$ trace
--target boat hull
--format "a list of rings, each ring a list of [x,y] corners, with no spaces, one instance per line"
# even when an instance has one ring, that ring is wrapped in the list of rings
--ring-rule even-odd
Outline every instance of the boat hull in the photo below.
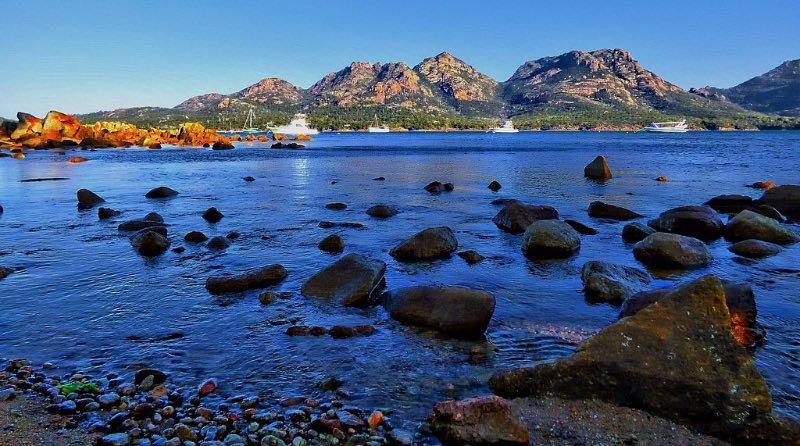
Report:
[[[367,133],[389,133],[390,131],[390,129],[389,128],[377,127],[369,127],[367,131],[369,132]]]
[[[520,131],[516,129],[494,128],[493,128],[489,129],[489,133],[517,133]]]
[[[661,128],[646,128],[643,130],[647,132],[658,133],[685,133],[689,130],[685,129],[681,129]]]
[[[316,129],[304,129],[288,127],[280,127],[272,129],[272,132],[275,133],[288,136],[307,135],[318,135],[319,131]]]

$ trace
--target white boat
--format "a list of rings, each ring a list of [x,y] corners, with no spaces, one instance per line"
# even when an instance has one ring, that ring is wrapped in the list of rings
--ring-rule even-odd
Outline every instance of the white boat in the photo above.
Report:
[[[384,125],[379,125],[379,123],[377,115],[376,114],[375,119],[373,126],[369,126],[367,130],[370,133],[388,133],[390,132],[390,128],[388,126]]]
[[[502,126],[498,127],[490,128],[489,131],[491,133],[517,133],[520,131],[514,128],[513,123],[511,119],[508,119],[503,122]]]
[[[301,135],[316,135],[320,132],[316,129],[310,128],[306,120],[306,114],[296,114],[291,121],[287,125],[271,128],[272,132],[284,135],[294,136]]]
[[[685,119],[680,121],[668,122],[654,122],[644,128],[644,131],[650,132],[671,133],[685,133],[688,129],[688,125]]]
[[[242,130],[240,131],[243,133],[258,133],[263,131],[258,128],[254,127],[253,122],[255,118],[255,114],[253,109],[251,108],[249,111]]]

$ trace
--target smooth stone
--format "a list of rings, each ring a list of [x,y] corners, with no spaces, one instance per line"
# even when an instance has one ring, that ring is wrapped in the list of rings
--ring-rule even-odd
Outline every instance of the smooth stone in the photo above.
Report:
[[[485,291],[458,287],[448,287],[414,286],[388,291],[381,296],[383,305],[392,318],[406,324],[430,328],[451,336],[468,339],[479,338],[483,335],[492,317],[495,307],[495,299],[493,295]]]
[[[588,211],[588,215],[592,217],[610,219],[614,220],[625,221],[643,217],[643,215],[621,207],[597,201],[590,203]]]
[[[99,209],[98,207],[98,218],[101,220],[112,218],[116,216],[120,215],[120,212],[116,210],[109,208],[104,207],[100,207]]]
[[[364,224],[355,222],[338,222],[322,221],[317,225],[321,228],[325,229],[337,227],[353,228],[358,229],[364,228],[365,226]]]
[[[719,212],[728,214],[731,213],[737,213],[750,207],[754,203],[751,197],[743,195],[728,194],[714,197],[705,203],[704,204]]]
[[[800,185],[785,185],[775,187],[766,191],[758,201],[759,204],[765,204],[773,207],[786,216],[795,220],[800,219]]]
[[[213,236],[208,242],[206,246],[208,249],[218,251],[227,249],[231,244],[228,238],[221,236]]]
[[[584,172],[584,176],[591,179],[598,179],[603,180],[612,178],[612,174],[609,168],[605,156],[597,156],[594,160],[585,167]]]
[[[101,437],[98,441],[98,445],[103,446],[128,446],[130,443],[130,439],[128,433],[113,433]]]
[[[628,297],[640,291],[652,281],[650,274],[643,270],[623,265],[599,261],[591,261],[584,264],[581,271],[581,279],[583,283],[583,290],[587,299],[594,302],[606,302],[619,306]]]
[[[550,206],[543,206],[527,205],[515,200],[510,202],[502,209],[495,216],[492,220],[498,228],[513,234],[518,234],[523,233],[528,226],[535,221],[553,219],[558,219],[559,215],[557,210]]]
[[[684,206],[671,209],[664,212],[657,218],[648,222],[648,225],[657,231],[678,234],[696,238],[701,240],[708,241],[715,240],[723,236],[724,224],[715,210],[707,206]]]
[[[563,221],[569,225],[579,233],[583,235],[594,235],[599,234],[597,230],[577,221],[569,219]]]
[[[636,243],[644,239],[657,231],[652,228],[648,226],[638,222],[626,224],[623,228],[622,233],[622,237],[625,242],[630,243]]]
[[[502,187],[500,183],[496,181],[492,181],[488,186],[488,187],[491,191],[495,192],[499,191]]]
[[[123,231],[138,231],[147,228],[158,226],[164,226],[163,222],[144,220],[130,220],[122,223],[118,225],[118,230]]]
[[[466,261],[470,265],[478,263],[484,260],[486,258],[474,250],[468,250],[466,251],[462,251],[457,253],[457,255]]]
[[[367,258],[358,254],[352,253],[341,258],[315,274],[302,285],[301,292],[305,297],[314,297],[336,301],[346,306],[361,306],[369,303],[383,285],[386,266],[384,262]]]
[[[106,202],[105,200],[93,192],[87,189],[79,189],[77,192],[78,207],[81,209],[88,209],[100,203]]]
[[[458,248],[458,242],[452,230],[448,227],[438,227],[425,229],[399,244],[390,251],[390,255],[396,259],[402,261],[413,261],[430,260],[443,258],[447,258]]]
[[[523,238],[522,247],[523,251],[528,258],[535,259],[562,258],[571,256],[579,250],[581,245],[579,233],[569,225],[559,220],[539,220],[530,224],[525,231]]]
[[[760,240],[748,239],[736,243],[729,247],[729,251],[740,256],[750,258],[763,258],[775,255],[782,251],[782,247],[776,244]]]
[[[216,151],[223,150],[231,150],[235,148],[232,144],[219,141],[212,143],[211,149]]]
[[[725,239],[731,241],[738,241],[750,239],[754,239],[782,245],[795,243],[800,241],[800,234],[792,230],[785,227],[776,221],[770,218],[748,210],[744,210],[731,219],[725,227]]]
[[[251,182],[255,181],[255,178],[251,176],[247,176],[243,177],[243,180],[247,182]]]
[[[150,190],[150,191],[145,194],[146,198],[156,199],[161,198],[166,198],[176,196],[178,192],[168,187],[164,186],[160,186]]]
[[[191,231],[184,236],[184,241],[192,243],[200,243],[208,240],[208,237],[203,233],[199,231]]]
[[[329,203],[325,205],[326,210],[327,209],[334,210],[343,210],[347,208],[347,206],[345,203],[337,202],[332,202],[334,203]]]
[[[399,210],[386,205],[380,204],[371,207],[366,211],[367,215],[372,217],[385,219],[393,216],[399,213]]]
[[[442,183],[438,181],[434,181],[425,186],[425,190],[431,193],[435,193],[448,192],[454,190],[454,185],[451,183]]]
[[[511,402],[497,396],[483,396],[457,401],[447,401],[438,403],[434,405],[433,413],[429,419],[432,431],[444,445],[529,445],[529,433],[527,425],[523,422],[518,408]]]
[[[224,216],[223,214],[214,207],[210,207],[203,213],[202,218],[211,223],[216,223],[220,221]]]
[[[690,269],[703,267],[711,263],[713,258],[709,250],[703,242],[695,238],[674,234],[656,232],[650,235],[635,245],[633,251],[635,258],[650,267],[663,268],[677,268]]]
[[[168,249],[170,245],[169,241],[165,236],[158,232],[156,228],[146,228],[130,237],[130,244],[142,255],[148,257],[152,257],[160,255]]]
[[[320,250],[333,253],[338,253],[343,251],[345,246],[344,241],[339,235],[333,234],[326,237],[321,241],[319,242],[318,247]]]
[[[771,206],[762,204],[749,209],[752,211],[773,219],[780,223],[785,223],[788,219],[783,215],[778,210]]]
[[[161,223],[165,222],[162,216],[156,212],[149,212],[142,220],[156,222]]]
[[[215,276],[207,279],[206,284],[206,289],[212,294],[218,294],[240,292],[258,288],[264,288],[281,282],[287,277],[288,272],[281,264],[273,264],[261,268],[255,269],[236,275]]]
[[[1,266],[0,267],[0,280],[1,280],[7,277],[12,273],[13,273],[13,269],[7,267]]]

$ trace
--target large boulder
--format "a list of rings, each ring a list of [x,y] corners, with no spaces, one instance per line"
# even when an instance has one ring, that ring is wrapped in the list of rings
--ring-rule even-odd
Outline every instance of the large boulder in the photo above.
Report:
[[[11,139],[17,141],[22,141],[26,139],[38,137],[42,132],[42,119],[27,113],[19,112],[17,114],[18,122],[15,129],[10,136]]]
[[[78,119],[60,112],[54,111],[50,111],[45,117],[42,123],[42,135],[48,140],[60,141],[64,139],[80,140],[80,133],[82,129],[81,125]]]
[[[301,293],[305,296],[334,300],[346,306],[360,306],[370,303],[384,283],[384,275],[387,265],[382,261],[370,259],[355,253],[351,253],[343,257],[317,273],[307,280],[301,288]]]
[[[725,238],[730,241],[738,241],[752,239],[764,241],[777,244],[790,244],[800,241],[800,235],[796,232],[783,226],[775,220],[770,218],[749,210],[744,210],[731,219],[725,227]]]
[[[711,241],[720,238],[723,234],[724,224],[715,210],[707,206],[684,206],[664,211],[659,217],[648,222],[648,225],[657,231],[662,232],[674,233],[691,237],[706,241]]]
[[[634,223],[629,223],[624,226],[622,232],[622,237],[625,242],[630,243],[636,243],[644,239],[648,236],[658,231],[648,226],[638,222],[632,222]]]
[[[781,252],[782,248],[780,245],[760,240],[754,240],[751,239],[738,242],[729,247],[729,251],[740,256],[750,258],[762,258],[775,255]]]
[[[764,339],[764,330],[757,322],[757,309],[755,295],[750,285],[745,283],[723,283],[726,302],[730,316],[730,323],[734,336],[739,343],[746,347],[752,347]],[[652,304],[667,298],[673,293],[680,289],[680,287],[659,289],[640,292],[626,299],[622,306],[619,317],[621,318],[631,316]]]
[[[619,305],[630,296],[640,291],[651,282],[652,278],[646,271],[623,265],[599,261],[590,261],[583,265],[581,272],[581,279],[583,283],[583,291],[588,300],[596,302],[607,302],[615,305]]]
[[[773,207],[791,219],[797,220],[800,219],[800,185],[783,185],[767,190],[764,194],[757,202],[768,205]]]
[[[482,337],[492,317],[495,307],[495,299],[493,295],[485,291],[456,287],[449,287],[445,288],[425,286],[413,286],[390,291],[383,294],[382,299],[384,306],[392,318],[407,324],[431,328],[451,336],[468,339]]]
[[[398,245],[390,251],[390,255],[396,259],[402,261],[412,261],[429,260],[449,257],[458,248],[458,242],[452,230],[448,227],[436,227],[426,229],[416,234]]]
[[[288,274],[287,270],[280,264],[273,264],[237,275],[227,275],[211,277],[206,280],[206,289],[212,294],[218,294],[240,292],[258,288],[263,288],[277,284],[284,280]]]
[[[529,445],[529,430],[522,420],[518,409],[513,403],[497,396],[486,396],[457,401],[452,400],[435,404],[432,414],[429,418],[431,428],[444,446],[479,445]]]
[[[727,194],[729,195],[722,195],[714,197],[704,204],[719,212],[727,214],[736,213],[748,208],[754,203],[751,197],[744,195]]]
[[[592,179],[598,179],[603,180],[612,178],[612,174],[609,168],[606,160],[604,156],[597,156],[594,160],[585,167],[584,172],[585,177]]]
[[[558,211],[554,208],[549,206],[541,206],[527,205],[517,201],[512,201],[505,206],[492,220],[498,228],[513,234],[521,234],[533,221],[552,219],[559,219]]]
[[[711,253],[703,242],[695,238],[674,234],[656,232],[634,245],[633,252],[636,259],[649,266],[659,268],[676,268],[691,269],[706,266],[713,260]]]
[[[98,204],[105,202],[105,200],[96,194],[91,191],[87,189],[80,189],[77,191],[78,209],[88,209]]]
[[[169,247],[170,243],[166,236],[161,234],[159,231],[153,228],[148,228],[137,233],[130,237],[130,244],[142,255],[148,257],[154,257],[159,255],[166,251]]]
[[[642,217],[644,216],[628,209],[598,201],[590,203],[588,211],[589,216],[597,218],[611,219],[613,220],[626,221]]]
[[[526,256],[533,259],[561,258],[571,256],[580,249],[581,242],[579,233],[573,229],[570,225],[559,220],[539,220],[530,224],[524,232],[522,248]]]
[[[748,353],[734,338],[730,325],[730,316],[722,283],[716,277],[706,276],[684,286],[657,303],[649,306],[630,317],[623,318],[582,343],[573,356],[530,367],[497,373],[490,380],[490,386],[498,394],[505,397],[532,396],[554,396],[572,399],[597,399],[644,410],[710,434],[735,438],[746,435],[750,422],[771,417],[772,403],[769,388]]]

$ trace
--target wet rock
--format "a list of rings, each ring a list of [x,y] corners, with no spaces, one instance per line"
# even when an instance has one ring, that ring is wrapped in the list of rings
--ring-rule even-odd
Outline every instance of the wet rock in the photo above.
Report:
[[[782,247],[776,244],[760,240],[749,239],[738,242],[729,247],[729,251],[742,257],[755,258],[763,258],[775,255],[782,251]]]
[[[338,253],[344,251],[344,241],[339,235],[333,234],[326,237],[318,244],[318,248],[323,251],[334,253]]]
[[[710,207],[715,210],[722,213],[737,213],[750,207],[753,201],[750,196],[729,194],[727,195],[721,195],[713,198],[705,203],[705,205]]]
[[[285,279],[288,274],[287,270],[281,265],[277,264],[273,264],[237,275],[221,276],[210,277],[206,282],[206,289],[213,294],[219,294],[235,292],[241,292],[258,288],[264,288],[279,283]]]
[[[164,221],[163,217],[159,214],[155,212],[149,212],[143,219],[143,220],[148,221],[160,223],[164,223]]]
[[[99,209],[98,207],[98,218],[101,220],[112,218],[116,216],[120,215],[120,212],[113,209],[104,207],[100,207]]]
[[[364,228],[366,226],[364,224],[355,222],[338,222],[322,221],[317,225],[321,228],[326,229],[337,227],[342,227],[360,229]]]
[[[179,247],[172,248],[172,252],[179,254],[185,252],[186,248],[182,246],[177,246]]]
[[[667,176],[660,176],[655,179],[655,180],[659,182],[668,182],[669,180]]]
[[[270,291],[265,291],[259,295],[259,302],[264,305],[270,304],[276,301],[281,298],[286,298],[286,296],[281,295],[284,293],[278,293]]]
[[[800,235],[794,231],[783,226],[774,220],[749,210],[744,210],[731,219],[725,227],[725,238],[730,241],[738,241],[750,239],[755,239],[777,244],[790,244],[800,241]]]
[[[486,258],[484,256],[480,255],[477,251],[473,250],[468,250],[466,251],[462,251],[457,253],[458,256],[465,260],[468,264],[472,265],[481,262]]]
[[[68,415],[75,414],[77,411],[77,405],[75,401],[71,400],[67,400],[60,403],[54,404],[47,407],[47,411],[54,413]]]
[[[87,189],[80,189],[77,191],[78,209],[88,209],[100,203],[106,202],[105,200],[96,194],[91,191]]]
[[[526,205],[518,201],[512,201],[505,206],[492,220],[498,228],[513,234],[519,234],[525,231],[528,226],[535,221],[553,219],[558,219],[559,217],[557,210],[549,206],[540,206]]]
[[[449,287],[445,288],[425,286],[413,286],[394,290],[384,293],[381,297],[384,306],[392,318],[406,324],[430,328],[454,337],[472,339],[482,337],[495,310],[495,299],[493,295],[484,291],[458,287]]]
[[[211,238],[208,242],[206,246],[209,250],[219,251],[227,249],[231,244],[228,238],[221,236],[216,236]]]
[[[219,141],[212,143],[212,147],[211,145],[212,150],[230,150],[234,149],[234,148],[233,144],[228,143]]]
[[[0,280],[1,280],[9,276],[14,271],[10,268],[4,267],[5,266],[0,266]]]
[[[800,185],[783,185],[767,190],[758,201],[759,204],[765,204],[773,207],[794,221],[800,219]]]
[[[454,233],[449,227],[436,227],[426,229],[416,234],[410,238],[402,242],[390,251],[390,255],[396,259],[402,261],[415,261],[430,260],[442,258],[447,258],[458,248],[458,243]]]
[[[343,257],[312,276],[302,285],[301,292],[304,296],[334,300],[346,306],[358,306],[368,304],[383,284],[386,265],[383,261],[370,259],[355,253],[351,253]]]
[[[202,218],[211,223],[216,223],[220,221],[224,216],[223,214],[214,207],[210,207],[203,213]]]
[[[671,209],[662,213],[659,217],[648,222],[648,225],[657,231],[678,234],[696,238],[705,241],[711,241],[722,237],[724,225],[716,211],[710,207],[706,206],[685,206]]]
[[[575,230],[579,233],[583,235],[595,235],[599,232],[597,230],[577,221],[568,219],[563,221],[571,226]]]
[[[366,212],[371,217],[386,219],[393,216],[398,214],[399,210],[386,205],[381,204],[370,207]]]
[[[168,187],[164,186],[160,186],[151,190],[145,194],[146,198],[154,199],[167,198],[175,196],[179,193],[178,192]]]
[[[330,328],[328,334],[332,337],[336,339],[342,339],[354,337],[357,333],[355,329],[352,327],[338,325]]]
[[[241,237],[241,234],[238,232],[236,231],[232,231],[225,235],[225,237],[230,240],[235,240]]]
[[[431,193],[435,193],[448,192],[454,190],[454,185],[451,183],[442,183],[438,181],[434,181],[425,186],[425,190]]]
[[[393,446],[413,446],[413,435],[409,432],[396,428],[386,433],[385,437],[388,445]]]
[[[771,189],[776,187],[776,183],[769,181],[759,181],[748,185],[746,186],[749,187],[757,189],[767,189],[765,190]]]
[[[493,205],[506,206],[512,203],[521,203],[520,200],[509,198],[499,198],[494,200],[493,200],[489,203]]]
[[[8,388],[0,390],[0,401],[9,401],[14,400],[17,396],[15,389],[11,388]]]
[[[148,257],[152,257],[160,255],[168,249],[170,245],[169,241],[165,236],[158,232],[160,230],[155,227],[144,229],[130,237],[130,244],[142,255]],[[160,228],[167,229],[162,226],[158,227]]]
[[[494,192],[495,192],[499,191],[502,187],[500,183],[496,181],[492,181],[488,186],[488,188]]]
[[[592,179],[598,179],[603,180],[612,178],[612,174],[609,168],[605,156],[597,156],[594,160],[585,167],[584,172],[585,177]]]
[[[622,237],[625,242],[630,243],[636,243],[644,239],[657,231],[650,227],[638,222],[626,224],[623,228],[622,233]]]
[[[347,208],[347,206],[345,203],[337,202],[332,202],[334,203],[329,203],[325,205],[326,210],[327,209],[334,210],[343,210]]]
[[[210,378],[203,382],[198,388],[198,396],[203,397],[208,395],[216,390],[218,386],[216,379]]]
[[[524,232],[522,247],[523,251],[528,258],[535,259],[561,258],[570,256],[577,252],[580,248],[581,243],[579,234],[569,225],[559,220],[540,220],[530,224]]]
[[[697,239],[680,235],[655,232],[636,244],[633,249],[633,253],[636,259],[648,266],[658,268],[675,268],[690,269],[702,267],[708,265],[713,259],[712,255],[703,242]]]
[[[759,205],[755,207],[749,209],[752,211],[773,219],[780,223],[783,223],[787,221],[786,217],[781,214],[778,210],[771,206],[767,205]]]
[[[589,216],[597,218],[602,218],[623,221],[625,221],[643,217],[643,215],[637,213],[621,207],[605,203],[598,201],[590,203],[588,211]]]
[[[247,182],[251,182],[255,181],[255,178],[251,176],[247,176],[243,177],[243,180]]]
[[[113,433],[101,437],[98,441],[98,445],[103,446],[128,446],[130,443],[130,439],[128,433]]]
[[[152,380],[155,385],[159,385],[164,383],[169,375],[159,370],[155,369],[151,369],[145,368],[137,371],[134,377],[134,381],[136,385],[141,385],[145,379],[152,375],[153,378]]]
[[[68,160],[68,163],[75,164],[77,164],[85,162],[90,161],[90,159],[82,157],[73,157]]]
[[[732,334],[724,289],[718,278],[707,276],[683,286],[655,305],[651,305],[630,317],[623,318],[582,343],[573,356],[540,365],[495,374],[490,380],[490,387],[501,396],[554,396],[572,399],[598,399],[629,407],[639,408],[710,434],[736,438],[753,421],[770,416],[772,405],[769,389],[746,350],[740,346]]]
[[[631,267],[612,263],[597,261],[590,261],[583,265],[581,272],[581,279],[583,283],[583,290],[587,299],[594,302],[606,302],[616,305],[622,304],[625,299],[641,290],[651,282],[652,278],[646,271]]]
[[[457,401],[446,401],[435,404],[432,414],[429,419],[432,430],[444,446],[477,445],[529,445],[529,433],[526,424],[522,421],[518,408],[511,402],[497,396],[486,396]]]
[[[375,181],[384,181],[386,180],[385,177],[381,176],[377,177],[376,177],[371,180]]]
[[[208,240],[208,237],[203,233],[199,231],[191,231],[184,236],[184,241],[191,243],[200,243]]]

